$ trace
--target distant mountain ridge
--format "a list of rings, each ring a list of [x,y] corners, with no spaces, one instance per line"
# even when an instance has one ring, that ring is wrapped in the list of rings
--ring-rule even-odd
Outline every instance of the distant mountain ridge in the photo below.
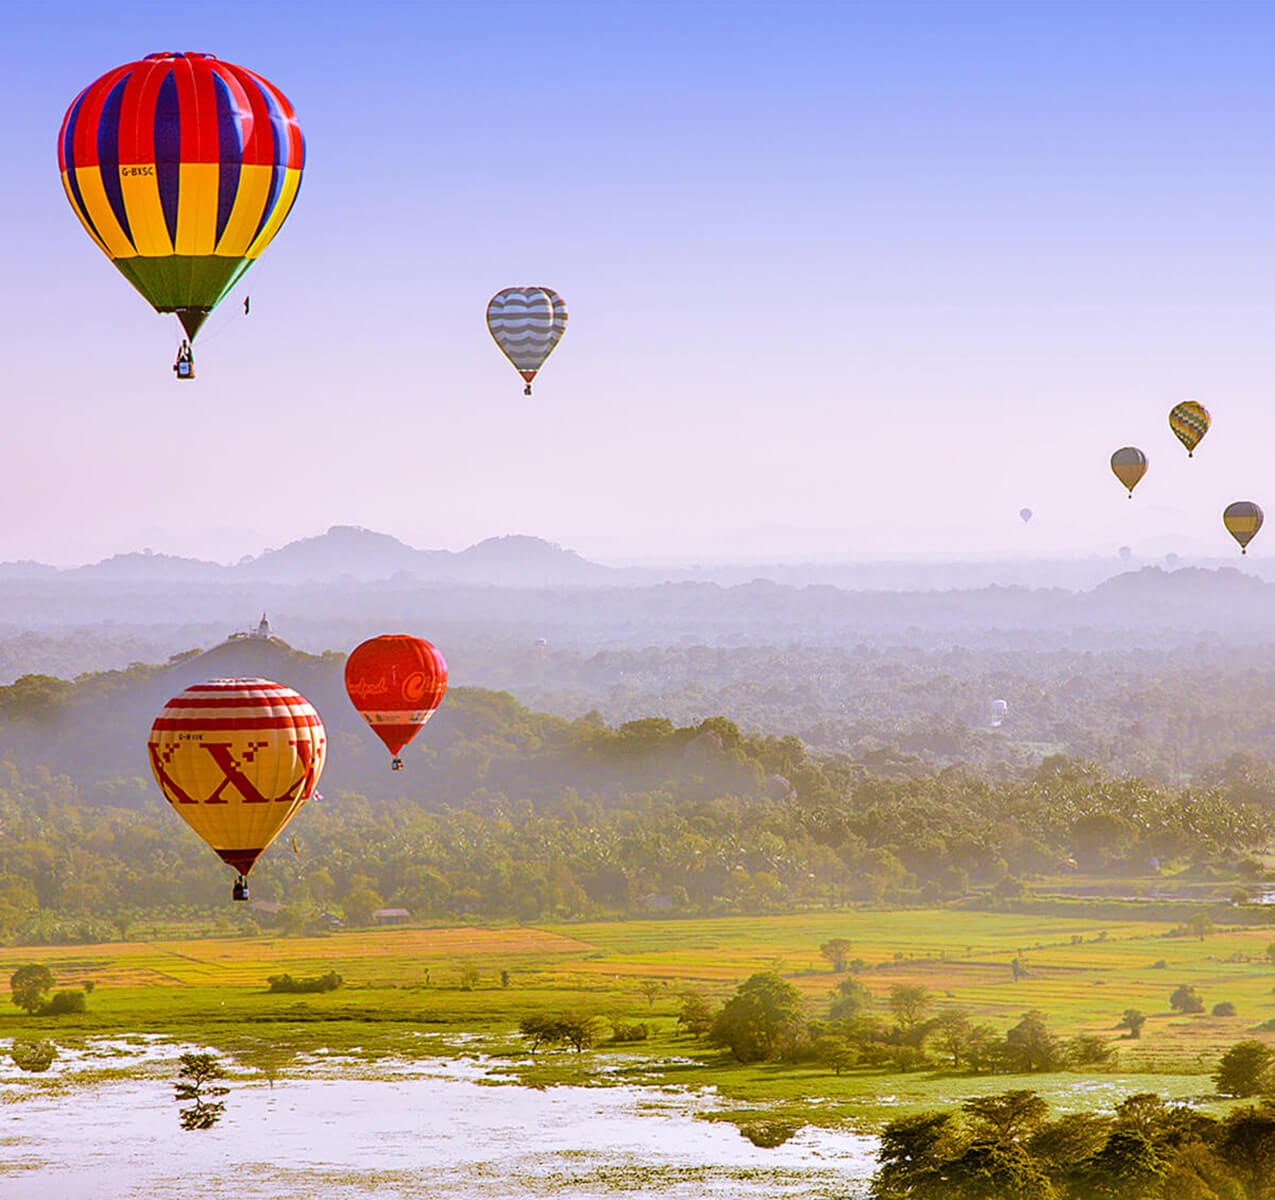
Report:
[[[589,561],[576,552],[537,537],[516,535],[489,538],[459,552],[417,549],[392,536],[356,526],[336,525],[319,535],[303,538],[231,565],[146,551],[118,554],[97,563],[62,570],[37,562],[0,563],[0,579],[47,579],[60,576],[105,581],[236,583],[243,580],[293,584],[332,582],[347,579],[365,583],[392,580],[478,584],[511,587],[575,586],[607,583],[615,573],[612,569]]]

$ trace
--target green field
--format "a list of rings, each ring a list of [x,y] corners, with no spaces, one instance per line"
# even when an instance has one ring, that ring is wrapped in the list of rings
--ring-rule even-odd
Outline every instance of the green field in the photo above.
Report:
[[[889,1114],[959,1096],[1029,1086],[1063,1107],[1086,1107],[1139,1089],[1201,1099],[1213,1093],[1209,1073],[1224,1048],[1245,1037],[1275,1038],[1257,1027],[1275,1018],[1275,968],[1265,959],[1271,928],[1225,928],[1203,939],[1167,936],[1164,922],[1132,921],[1119,924],[937,909],[490,928],[396,928],[303,937],[138,941],[89,946],[0,948],[0,971],[5,977],[24,962],[42,962],[54,971],[59,988],[94,983],[86,1015],[33,1018],[8,1005],[0,1010],[0,1038],[40,1035],[67,1045],[92,1034],[155,1033],[227,1051],[248,1066],[324,1049],[355,1054],[355,1062],[392,1054],[416,1056],[475,1052],[495,1054],[509,1078],[531,1083],[624,1081],[715,1088],[737,1120],[750,1111],[799,1113],[804,1119],[874,1123]],[[836,979],[817,947],[831,937],[847,937],[866,966],[857,976],[881,1002],[895,982],[924,983],[940,1007],[956,1006],[1003,1029],[1031,1007],[1045,1011],[1056,1034],[1101,1033],[1120,1049],[1117,1065],[1096,1075],[970,1076],[929,1070],[904,1074],[865,1070],[836,1075],[823,1066],[770,1064],[747,1067],[677,1031],[681,993],[693,987],[718,1000],[755,971],[777,970],[803,992],[812,1017],[823,1016]],[[646,1043],[602,1048],[592,1054],[526,1054],[516,1033],[518,1020],[532,1013],[569,1008],[656,1026],[656,1036]],[[269,974],[317,975],[332,969],[344,976],[346,986],[332,993],[304,996],[267,994]],[[1183,981],[1196,986],[1207,1004],[1234,1003],[1234,1017],[1182,1016],[1169,1011],[1168,993]],[[1141,1008],[1150,1018],[1139,1041],[1122,1039],[1114,1024],[1127,1007]],[[466,963],[478,968],[478,986],[464,990],[460,974]],[[1029,974],[1015,981],[1009,963],[1017,955]],[[639,987],[652,979],[660,986],[650,1003]]]

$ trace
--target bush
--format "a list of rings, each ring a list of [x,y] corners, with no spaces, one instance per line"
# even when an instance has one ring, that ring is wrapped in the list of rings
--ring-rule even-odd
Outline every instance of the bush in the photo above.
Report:
[[[1170,1007],[1174,1010],[1184,1014],[1201,1013],[1205,1010],[1205,1003],[1194,987],[1184,984],[1179,986],[1170,994]]]
[[[343,977],[333,970],[321,976],[296,979],[286,973],[280,975],[268,977],[268,991],[272,993],[309,994],[334,991],[343,985]]]
[[[58,1053],[54,1044],[46,1040],[21,1040],[15,1039],[10,1050],[10,1058],[21,1070],[29,1072],[44,1072],[51,1066]]]
[[[1211,1011],[1211,1015],[1215,1017],[1231,1017],[1236,1015],[1236,1009],[1234,1004],[1230,1002],[1223,1002],[1214,1005]]]
[[[617,1043],[630,1043],[648,1040],[651,1030],[645,1022],[629,1023],[618,1021],[613,1023],[613,1029],[611,1041]]]
[[[739,1126],[740,1133],[754,1145],[760,1148],[775,1148],[785,1143],[801,1129],[801,1123],[772,1120],[747,1123]]]
[[[531,1042],[532,1053],[542,1045],[569,1045],[578,1052],[593,1046],[598,1038],[600,1021],[594,1016],[571,1013],[556,1015],[538,1015],[527,1017],[520,1024],[520,1033]]]
[[[86,996],[83,990],[64,990],[56,992],[50,1001],[41,1008],[41,1015],[59,1015],[71,1013],[83,1013],[86,1009]]]

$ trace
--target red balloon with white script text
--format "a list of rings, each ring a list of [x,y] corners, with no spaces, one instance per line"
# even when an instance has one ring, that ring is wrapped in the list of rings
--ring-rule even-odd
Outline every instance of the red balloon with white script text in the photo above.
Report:
[[[447,666],[442,654],[429,641],[409,635],[384,635],[363,642],[348,657],[345,669],[346,689],[352,703],[395,757],[441,705],[447,684]]]

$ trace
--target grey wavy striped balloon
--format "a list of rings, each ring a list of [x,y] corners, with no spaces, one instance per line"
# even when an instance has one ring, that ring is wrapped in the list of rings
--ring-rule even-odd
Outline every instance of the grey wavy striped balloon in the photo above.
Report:
[[[524,394],[531,395],[531,382],[565,332],[568,317],[565,301],[552,289],[541,287],[506,288],[495,295],[488,304],[487,317],[488,328],[497,344],[526,382]]]

